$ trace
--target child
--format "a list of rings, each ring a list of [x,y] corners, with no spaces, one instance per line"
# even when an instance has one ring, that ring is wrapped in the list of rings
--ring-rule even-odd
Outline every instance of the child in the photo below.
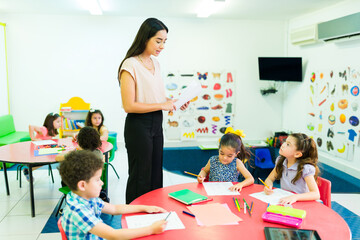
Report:
[[[108,139],[108,129],[103,125],[104,119],[104,117],[101,111],[97,109],[90,109],[90,110],[87,115],[85,122],[85,126],[89,126],[94,128],[99,132],[101,141],[107,141]]]
[[[44,121],[44,123],[42,127],[31,125],[29,125],[29,134],[32,141],[47,140],[54,138],[58,135],[58,131],[57,131],[61,126],[61,118],[59,114],[55,113],[49,113],[46,117]],[[23,171],[27,181],[29,181],[29,173],[28,168],[24,168]],[[32,170],[35,170],[42,166],[37,166],[39,167],[33,167]],[[36,134],[34,137],[34,132],[36,132]]]
[[[33,125],[29,125],[29,134],[32,141],[41,140],[48,140],[54,138],[58,133],[57,128],[58,130],[61,126],[61,118],[59,114],[55,113],[49,113],[46,117],[44,123],[42,127],[35,126]],[[34,137],[34,132],[36,132],[36,134]]]
[[[281,188],[287,190],[294,192],[298,194],[283,198],[280,201],[281,204],[291,204],[297,201],[318,200],[320,196],[316,181],[319,171],[319,169],[317,165],[318,157],[317,149],[315,141],[304,134],[300,133],[295,133],[290,135],[282,145],[279,151],[280,156],[277,158],[275,167],[265,181],[266,185],[270,188],[265,187],[263,191],[267,194],[273,194],[272,188],[274,180],[280,180]]]
[[[136,238],[153,234],[158,234],[163,232],[166,226],[166,220],[157,221],[150,226],[136,229],[115,229],[103,223],[100,217],[101,213],[105,213],[115,215],[130,213],[143,212],[151,213],[166,212],[164,209],[155,206],[135,205],[114,205],[104,202],[98,198],[103,183],[100,178],[102,172],[103,162],[97,155],[90,151],[82,150],[69,152],[66,156],[65,160],[60,163],[59,171],[63,181],[67,184],[72,191],[66,195],[66,205],[64,209],[61,224],[69,240],[76,239],[129,239]]]
[[[235,132],[229,127],[222,137],[220,141],[219,148],[219,155],[211,157],[206,165],[200,172],[198,175],[198,182],[202,183],[207,175],[209,174],[209,181],[234,182],[238,182],[239,172],[242,174],[245,179],[241,182],[229,188],[232,191],[241,191],[243,187],[248,186],[254,183],[254,179],[250,173],[245,167],[243,163],[250,155],[246,150],[242,142],[240,131]],[[232,134],[228,131],[231,130]]]
[[[77,140],[78,144],[79,145],[78,150],[89,150],[93,152],[99,156],[104,162],[104,156],[100,149],[98,148],[100,148],[102,144],[99,133],[93,128],[88,126],[82,128],[77,136]],[[62,153],[64,154],[58,154],[55,158],[56,161],[63,161],[66,153]]]

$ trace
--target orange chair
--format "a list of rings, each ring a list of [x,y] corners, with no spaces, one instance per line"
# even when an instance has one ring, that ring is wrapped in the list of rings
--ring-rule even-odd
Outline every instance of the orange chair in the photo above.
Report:
[[[320,200],[322,200],[323,204],[331,208],[331,181],[328,180],[320,177],[318,177],[317,180],[317,182],[320,194]]]
[[[67,240],[67,237],[63,228],[61,224],[61,217],[60,217],[57,223],[58,227],[60,231],[62,240]]]

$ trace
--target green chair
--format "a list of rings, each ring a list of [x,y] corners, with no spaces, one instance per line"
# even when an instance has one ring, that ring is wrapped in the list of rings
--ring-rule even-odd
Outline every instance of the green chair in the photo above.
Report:
[[[59,205],[56,212],[55,217],[57,217],[60,211],[64,200],[65,200],[66,196],[70,191],[69,187],[67,186],[65,186],[58,189],[58,190],[63,193],[63,195]]]
[[[116,170],[112,164],[110,163],[114,160],[116,148],[115,147],[117,143],[116,142],[116,137],[109,136],[108,138],[108,142],[112,144],[114,146],[112,150],[108,153],[110,154],[109,157],[109,164],[112,168],[114,171],[118,179],[119,179],[119,176]]]

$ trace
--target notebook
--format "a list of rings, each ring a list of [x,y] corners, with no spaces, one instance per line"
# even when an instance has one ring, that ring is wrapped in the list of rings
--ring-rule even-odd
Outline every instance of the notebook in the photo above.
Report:
[[[187,205],[189,205],[195,203],[196,203],[207,200],[209,198],[205,196],[194,192],[188,189],[184,189],[182,190],[176,191],[168,194],[168,196],[174,199]]]

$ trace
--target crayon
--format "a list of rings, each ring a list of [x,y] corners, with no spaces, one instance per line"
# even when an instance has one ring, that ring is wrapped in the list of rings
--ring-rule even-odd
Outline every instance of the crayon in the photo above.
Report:
[[[188,212],[184,211],[182,212],[193,217],[194,217],[196,216]]]

